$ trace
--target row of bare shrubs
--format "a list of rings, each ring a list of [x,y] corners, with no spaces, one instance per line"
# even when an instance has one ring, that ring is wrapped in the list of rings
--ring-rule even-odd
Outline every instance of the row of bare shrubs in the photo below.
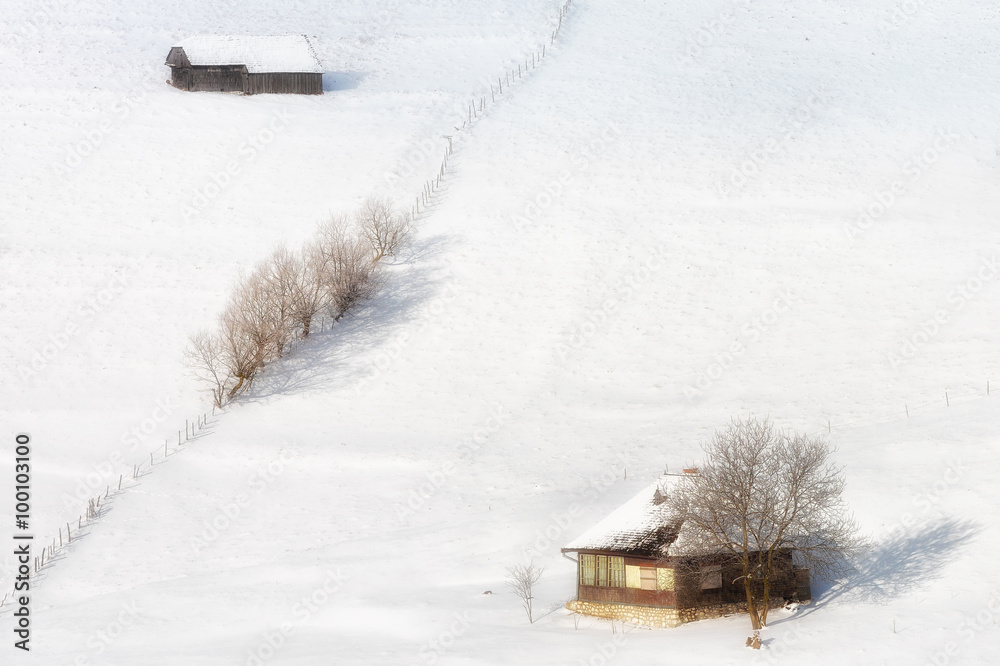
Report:
[[[267,365],[287,353],[293,341],[308,337],[318,324],[328,319],[336,322],[358,304],[373,297],[382,283],[381,259],[394,255],[406,238],[412,221],[409,215],[397,213],[387,199],[369,198],[355,214],[335,216],[320,225],[315,237],[305,243],[298,253],[280,247],[247,274],[240,275],[215,330],[203,331],[192,337],[187,353],[187,362],[198,378],[209,385],[215,406],[219,407],[248,390]]]

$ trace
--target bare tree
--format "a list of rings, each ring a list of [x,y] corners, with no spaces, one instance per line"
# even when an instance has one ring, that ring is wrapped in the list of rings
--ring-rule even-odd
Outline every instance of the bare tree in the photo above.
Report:
[[[221,408],[232,377],[223,358],[221,341],[218,335],[203,330],[191,338],[189,346],[185,353],[186,364],[191,368],[197,378],[208,384],[213,398],[214,406]]]
[[[396,250],[405,238],[409,230],[410,218],[408,214],[396,212],[393,208],[391,201],[385,198],[369,197],[362,205],[356,216],[358,227],[374,253],[374,261],[379,261],[385,256],[393,256]]]
[[[294,290],[292,315],[296,325],[302,337],[307,338],[311,331],[311,327],[314,319],[327,306],[327,296],[324,282],[327,270],[328,259],[318,241],[309,241],[303,246],[301,254],[301,270]]]
[[[273,339],[271,358],[283,356],[285,346],[294,336],[297,326],[297,321],[295,317],[296,305],[295,300],[300,289],[303,271],[302,260],[284,247],[279,247],[264,261],[257,266],[249,282],[260,290],[256,296],[262,299],[270,320]]]
[[[506,568],[506,583],[520,599],[529,619],[529,623],[533,623],[532,605],[533,597],[533,588],[540,578],[544,571],[544,567],[538,567],[532,562],[525,565],[518,565]]]
[[[842,498],[845,482],[841,468],[830,463],[831,448],[821,439],[775,430],[770,420],[751,417],[744,420],[734,419],[725,431],[716,432],[712,441],[702,447],[706,458],[695,475],[682,477],[666,499],[683,527],[683,536],[678,545],[683,554],[697,555],[729,553],[739,561],[751,622],[755,631],[765,626],[778,553],[787,549],[799,552],[814,571],[825,575],[841,572],[841,565],[864,544],[857,534],[857,526]]]
[[[226,395],[227,401],[249,389],[260,370],[270,361],[280,356],[289,337],[287,317],[283,315],[278,296],[264,269],[265,265],[261,265],[250,275],[240,277],[228,304],[220,318],[221,355],[235,383]]]
[[[333,218],[320,227],[318,246],[323,270],[321,275],[324,293],[324,299],[332,317],[337,321],[349,310],[361,301],[372,298],[380,285],[380,272],[376,262],[372,261],[366,242],[351,226],[344,216]]]
[[[393,254],[408,234],[410,219],[408,215],[396,213],[388,199],[369,198],[353,217],[339,216],[320,226],[315,239],[306,243],[299,254],[280,247],[246,275],[240,275],[225,309],[219,319],[219,327],[216,333],[200,333],[191,339],[186,359],[197,377],[209,385],[215,405],[220,406],[248,389],[265,365],[281,357],[295,336],[308,337],[317,315],[325,311],[336,321],[362,301],[372,298],[383,282],[379,260]]]
[[[240,275],[225,309],[219,318],[219,325],[217,333],[200,333],[192,338],[186,355],[187,361],[197,376],[208,383],[212,392],[214,404],[218,407],[249,389],[260,370],[270,361],[280,356],[291,335],[292,325],[292,283],[295,271],[295,258],[283,250],[278,250],[248,276]]]

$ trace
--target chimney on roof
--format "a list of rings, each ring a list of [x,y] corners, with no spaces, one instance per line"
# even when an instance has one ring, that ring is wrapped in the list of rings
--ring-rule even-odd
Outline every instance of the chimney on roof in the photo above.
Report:
[[[683,471],[684,474],[697,474],[698,472],[698,468],[684,468]]]
[[[666,501],[666,495],[662,492],[659,487],[654,490],[653,503],[655,505],[660,505]]]

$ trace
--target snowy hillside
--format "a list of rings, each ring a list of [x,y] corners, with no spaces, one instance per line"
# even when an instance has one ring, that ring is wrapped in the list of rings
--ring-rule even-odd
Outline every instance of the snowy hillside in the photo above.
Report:
[[[1000,133],[997,129],[1000,9],[983,1],[949,8],[905,3],[677,2],[573,2],[556,43],[550,43],[561,3],[538,0],[474,3],[385,0],[376,3],[104,2],[18,4],[3,12],[0,91],[0,420],[3,424],[0,495],[13,498],[13,435],[27,431],[33,439],[32,515],[37,539],[46,543],[98,493],[156,450],[152,471],[132,482],[34,582],[32,655],[11,648],[11,605],[0,607],[3,664],[253,664],[776,663],[793,658],[819,664],[992,663],[1000,643],[996,572],[1000,419],[986,381],[998,376]],[[850,586],[816,582],[817,602],[774,620],[759,654],[742,648],[748,622],[737,617],[655,632],[572,618],[562,607],[574,594],[575,567],[558,550],[670,466],[696,460],[699,444],[736,414],[768,414],[789,427],[827,434],[848,477],[848,499],[876,546]],[[177,430],[211,407],[182,364],[187,337],[214,321],[236,276],[282,242],[294,248],[330,213],[350,210],[369,194],[389,195],[407,208],[436,170],[448,135],[456,146],[448,174],[379,297],[266,373],[251,395],[213,418],[195,441],[177,447]],[[308,34],[327,70],[322,97],[186,94],[164,85],[168,48],[199,32]],[[545,567],[532,626],[503,584],[504,567],[532,558]],[[546,43],[543,62],[463,129],[470,101]],[[0,503],[1,538],[12,544],[13,500]],[[12,559],[4,546],[0,596],[12,587]]]

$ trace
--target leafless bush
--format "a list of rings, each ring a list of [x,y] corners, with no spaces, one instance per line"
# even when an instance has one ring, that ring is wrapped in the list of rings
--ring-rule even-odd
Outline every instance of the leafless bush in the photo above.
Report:
[[[325,278],[327,267],[327,258],[319,242],[313,240],[306,243],[302,248],[301,263],[301,269],[294,293],[292,315],[301,337],[305,338],[309,336],[314,318],[327,307],[327,295],[325,285]]]
[[[533,588],[540,578],[544,571],[544,567],[538,567],[532,562],[525,565],[518,565],[506,568],[506,583],[512,590],[517,597],[521,599],[524,608],[529,619],[529,623],[533,623],[532,605],[533,597]]]
[[[266,264],[261,264],[248,276],[240,280],[224,317],[228,316],[232,318],[233,324],[249,343],[258,369],[269,361],[282,356],[285,345],[289,339],[288,309],[282,301],[282,294],[278,291],[266,272]]]
[[[389,200],[384,198],[370,197],[365,201],[355,217],[359,228],[364,238],[371,247],[375,261],[379,261],[385,256],[394,256],[395,252],[406,237],[410,227],[410,218],[408,214],[396,212]]]
[[[198,379],[208,384],[213,398],[213,405],[221,408],[229,390],[232,377],[228,366],[223,359],[221,340],[217,334],[202,331],[191,338],[190,344],[185,354],[186,363],[192,370]]]
[[[322,259],[323,270],[320,276],[323,286],[324,299],[331,316],[336,322],[348,311],[360,302],[373,297],[381,283],[379,267],[372,259],[366,242],[344,217],[333,217],[319,229],[318,251]]]
[[[271,332],[274,337],[271,352],[277,357],[282,357],[285,346],[294,336],[298,327],[296,316],[296,298],[302,286],[303,263],[300,257],[290,252],[285,247],[279,247],[263,262],[257,266],[252,277],[257,278],[266,309],[271,320]]]
[[[281,357],[296,337],[308,338],[318,315],[326,312],[336,322],[361,302],[374,297],[382,282],[379,260],[395,251],[408,233],[409,217],[395,213],[387,199],[370,198],[354,216],[338,216],[321,225],[315,238],[304,245],[300,253],[293,253],[282,247],[276,250],[247,275],[241,275],[220,318],[217,332],[201,332],[191,339],[185,358],[197,378],[208,384],[215,405],[220,406],[249,389],[260,371],[269,363]]]

